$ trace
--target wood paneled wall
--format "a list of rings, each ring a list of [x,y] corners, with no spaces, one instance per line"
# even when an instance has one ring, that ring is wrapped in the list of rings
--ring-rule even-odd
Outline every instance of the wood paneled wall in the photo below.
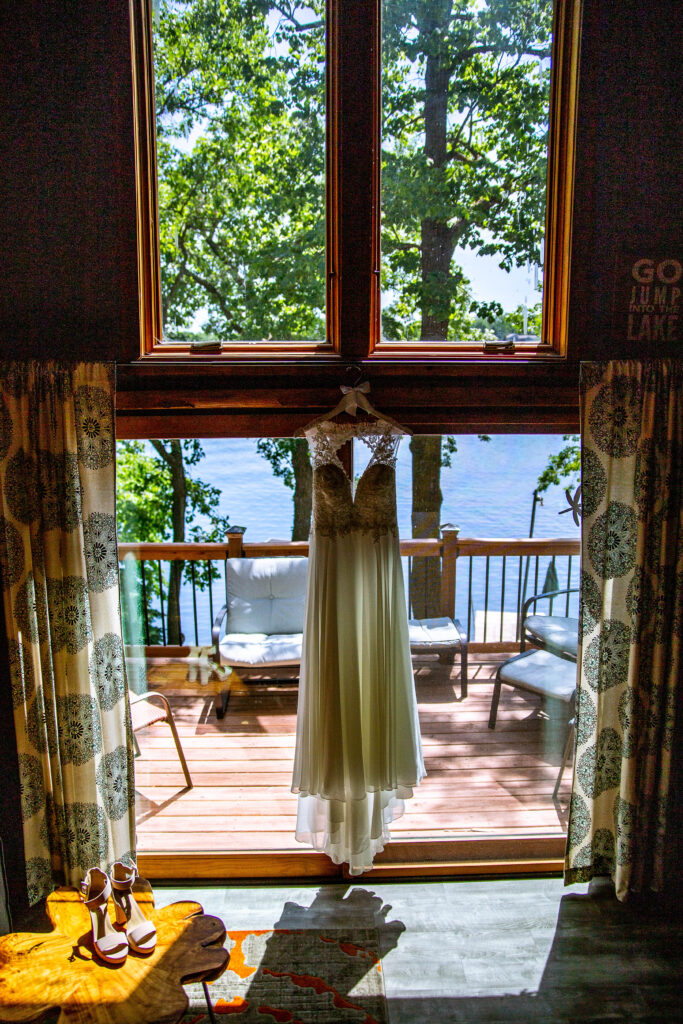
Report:
[[[0,329],[4,357],[133,358],[139,352],[132,87],[128,0],[49,2],[42,0],[15,0],[0,5],[0,120],[0,226]]]
[[[28,0],[3,5],[0,21],[4,57],[0,65],[0,101],[2,105],[0,221],[2,225],[0,323],[5,353],[15,356],[108,357],[129,364],[139,354],[132,96],[128,1],[110,0],[104,4],[75,0],[67,5]],[[561,389],[574,384],[580,358],[662,353],[662,343],[629,343],[614,320],[615,282],[634,251],[672,251],[681,237],[680,36],[678,7],[667,0],[620,0],[584,0],[571,288],[569,366],[554,368],[542,378]],[[496,406],[496,391],[511,385],[504,374],[491,381],[482,369],[481,405]],[[125,390],[138,390],[136,370],[125,370],[120,379]],[[274,370],[268,386],[278,387],[279,370]],[[461,371],[472,385],[472,368]],[[245,375],[232,373],[233,386]]]
[[[636,258],[683,257],[683,116],[682,65],[683,41],[680,5],[663,0],[585,0],[582,32],[570,298],[570,349],[573,359],[682,355],[683,326],[678,322],[678,341],[629,340],[625,307],[630,268]]]

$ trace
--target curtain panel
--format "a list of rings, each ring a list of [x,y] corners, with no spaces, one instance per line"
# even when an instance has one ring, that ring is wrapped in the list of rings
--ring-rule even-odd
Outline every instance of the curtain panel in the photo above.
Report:
[[[115,505],[114,367],[107,364],[60,364],[48,362],[0,363],[0,559],[20,776],[23,831],[29,900],[33,904],[60,882],[76,886],[89,866],[108,868],[113,861],[135,856],[133,742],[127,698],[120,613]]]
[[[577,706],[577,737],[565,873],[566,884],[607,875],[613,879],[618,898],[649,890],[663,892],[669,884],[669,851],[676,846],[680,812],[674,781],[673,740],[682,728],[681,644],[683,627],[683,364],[676,360],[583,363],[581,377],[582,500],[581,650]]]

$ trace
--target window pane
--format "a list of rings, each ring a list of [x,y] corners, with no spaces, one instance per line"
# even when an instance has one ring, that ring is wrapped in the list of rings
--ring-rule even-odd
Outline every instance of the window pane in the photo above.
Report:
[[[386,339],[476,342],[515,335],[540,339],[553,0],[383,0],[382,154],[382,330]]]
[[[215,339],[223,341],[318,340],[325,338],[325,49],[324,0],[275,4],[243,0],[159,0],[153,26],[163,327],[164,341]]]
[[[296,796],[291,791],[298,693],[297,666],[231,666],[224,643],[218,665],[213,659],[211,623],[218,622],[220,642],[230,632],[221,611],[226,599],[225,558],[208,559],[204,541],[224,541],[230,530],[243,531],[246,557],[258,559],[277,552],[299,555],[300,547],[287,551],[287,540],[298,531],[307,538],[311,506],[311,471],[303,438],[120,441],[117,447],[117,486],[123,623],[130,690],[161,692],[170,702],[195,788],[187,791],[172,735],[166,725],[139,730],[135,785],[138,849],[146,853],[173,850],[197,851],[302,850],[295,840]],[[392,837],[404,840],[565,835],[572,774],[562,767],[573,713],[569,701],[542,698],[518,686],[503,686],[494,729],[489,728],[495,676],[501,662],[519,653],[518,616],[526,597],[578,586],[579,529],[569,512],[563,488],[578,483],[578,439],[536,434],[444,437],[413,435],[399,447],[396,476],[399,534],[404,550],[404,577],[411,618],[442,617],[439,591],[432,606],[418,612],[424,562],[432,562],[428,577],[439,580],[441,558],[409,556],[410,535],[424,533],[425,521],[460,526],[460,549],[454,568],[453,612],[469,637],[468,693],[462,696],[462,652],[413,649],[413,666],[427,776],[391,829]],[[577,631],[577,593],[539,599],[537,614],[555,616],[554,626]],[[362,440],[354,441],[353,477],[360,478],[373,454]],[[168,546],[155,549],[154,542],[181,539],[188,541],[182,562],[170,562]],[[222,809],[208,821],[198,808],[198,793]],[[243,629],[260,635],[259,610],[253,607]],[[537,543],[522,557],[517,539],[531,534]],[[217,717],[213,704],[230,694],[224,718]],[[547,484],[541,503],[534,490]]]

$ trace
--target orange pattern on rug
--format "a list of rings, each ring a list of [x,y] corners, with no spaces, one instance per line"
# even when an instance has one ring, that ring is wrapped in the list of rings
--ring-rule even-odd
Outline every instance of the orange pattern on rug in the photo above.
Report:
[[[208,987],[216,1016],[235,1016],[244,1024],[272,1021],[276,1024],[340,1024],[345,1021],[355,1024],[387,1024],[378,936],[376,929],[328,931],[285,929],[228,931],[225,945],[231,950],[226,974]],[[208,1024],[208,1014],[202,1013],[203,993],[199,986],[188,986],[192,1009],[183,1019],[183,1024]]]

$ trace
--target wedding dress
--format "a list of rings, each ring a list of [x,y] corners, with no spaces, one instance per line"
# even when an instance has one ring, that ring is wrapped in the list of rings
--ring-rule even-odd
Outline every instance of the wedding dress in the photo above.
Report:
[[[351,875],[368,870],[390,836],[388,825],[403,813],[405,800],[425,775],[422,754],[408,635],[407,611],[397,529],[395,463],[401,432],[391,424],[382,420],[375,423],[339,424],[324,420],[306,431],[313,464],[313,521],[310,541],[307,592],[292,791],[299,793],[296,839],[328,854],[335,863],[348,862]],[[340,446],[357,436],[372,450],[371,460],[357,483],[355,494],[337,453]]]

